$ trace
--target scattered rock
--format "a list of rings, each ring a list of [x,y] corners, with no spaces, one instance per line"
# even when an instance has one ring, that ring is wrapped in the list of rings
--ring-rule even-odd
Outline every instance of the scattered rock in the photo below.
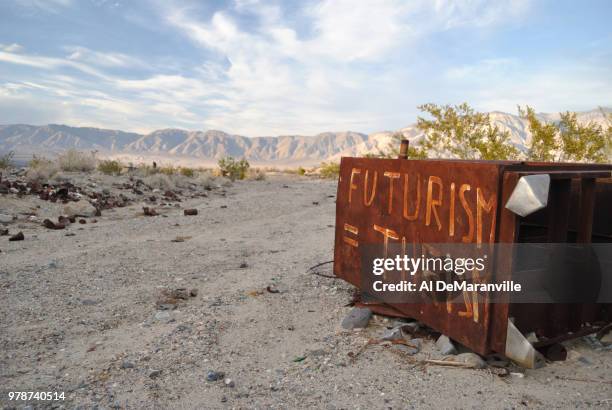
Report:
[[[441,335],[437,340],[436,342],[436,346],[440,352],[444,355],[453,355],[457,354],[457,352],[456,348],[451,340],[445,335]]]
[[[12,215],[4,214],[0,214],[0,223],[4,224],[8,224],[13,222],[14,219]]]
[[[224,373],[210,370],[211,371],[208,371],[206,376],[206,380],[210,382],[219,381],[217,380],[223,379],[224,375]]]
[[[235,387],[235,384],[233,380],[229,378],[225,378],[224,381],[225,386],[232,388]]]
[[[81,302],[82,304],[86,306],[91,306],[96,305],[100,302],[99,301],[90,299],[83,299]]]
[[[345,329],[349,330],[357,328],[366,328],[372,316],[372,311],[367,308],[363,308],[355,307],[349,313],[343,320],[341,325]]]
[[[193,216],[198,214],[198,210],[196,209],[185,209],[184,211],[184,215],[187,216]]]
[[[248,264],[246,262],[242,262],[239,266],[239,268],[243,269],[248,267]]]
[[[381,340],[388,341],[399,340],[403,340],[404,338],[404,334],[401,327],[398,326],[391,329],[386,329],[381,338]]]
[[[9,241],[20,241],[24,240],[24,236],[23,232],[18,232],[18,233],[14,235],[9,237]]]
[[[316,206],[317,205],[319,205],[319,202],[315,201],[313,201],[312,204]]]
[[[43,227],[44,225],[47,229],[58,230],[65,229],[65,225],[62,223],[55,223],[49,219],[45,219],[43,222]]]
[[[121,369],[130,369],[135,368],[135,367],[134,363],[130,362],[131,361],[124,360],[121,365]]]
[[[70,203],[64,206],[64,213],[69,217],[73,216],[78,217],[91,217],[96,216],[98,210],[92,205],[88,201],[82,200],[78,200],[80,201]]]
[[[480,369],[487,367],[486,362],[478,355],[474,353],[470,352],[465,352],[467,353],[462,353],[457,355],[453,360],[464,363],[468,364],[471,368]]]
[[[155,210],[154,208],[144,207],[143,208],[143,212],[145,216],[157,216],[158,214]]]
[[[0,236],[7,236],[9,234],[9,230],[7,229],[0,229]]]
[[[198,290],[197,288],[194,288],[190,289],[189,295],[192,297],[196,297],[198,294]]]
[[[79,219],[79,224],[85,224],[87,223],[85,219]]]
[[[161,375],[162,371],[163,370],[151,370],[148,376],[153,379],[159,377]]]
[[[602,344],[607,345],[612,344],[612,330],[608,330],[608,332],[602,335],[598,335],[599,340]]]
[[[163,323],[169,323],[173,321],[170,314],[166,311],[157,311],[155,315],[155,319]]]

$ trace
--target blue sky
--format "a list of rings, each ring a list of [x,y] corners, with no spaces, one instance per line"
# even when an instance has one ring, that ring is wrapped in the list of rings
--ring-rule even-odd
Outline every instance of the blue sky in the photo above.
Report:
[[[401,128],[415,121],[420,103],[452,104],[467,101],[479,110],[515,112],[517,104],[534,106],[537,111],[586,110],[612,104],[612,2],[608,0],[566,1],[497,0],[327,1],[203,1],[7,0],[0,2],[0,123],[62,123],[78,126],[92,126],[144,132],[160,128],[217,129],[249,136],[314,133],[347,130],[369,132]]]

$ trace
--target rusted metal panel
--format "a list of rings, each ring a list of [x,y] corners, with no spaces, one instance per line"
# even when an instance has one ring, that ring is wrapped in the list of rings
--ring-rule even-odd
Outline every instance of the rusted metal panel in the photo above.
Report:
[[[603,241],[611,231],[609,212],[612,184],[600,184],[596,178],[609,177],[612,165],[563,164],[499,161],[412,160],[398,159],[342,158],[337,197],[334,273],[359,288],[361,284],[361,252],[365,246],[392,242],[407,247],[425,243],[514,243],[522,241],[563,242],[570,236],[571,241],[587,242],[596,237]],[[413,303],[371,304],[372,309],[383,313],[415,318],[482,354],[493,351],[504,353],[508,320],[511,316],[520,332],[536,330],[546,338],[561,337],[568,332],[583,329],[585,325],[604,318],[609,306],[515,305],[503,301],[499,303],[468,303],[464,306],[439,303]],[[521,176],[545,172],[552,177],[548,207],[523,219],[503,207]],[[500,280],[511,274],[514,262],[512,252],[497,252],[489,274]],[[598,227],[600,220],[609,225]],[[604,199],[606,204],[598,203],[597,199]],[[608,208],[608,216],[602,209]]]

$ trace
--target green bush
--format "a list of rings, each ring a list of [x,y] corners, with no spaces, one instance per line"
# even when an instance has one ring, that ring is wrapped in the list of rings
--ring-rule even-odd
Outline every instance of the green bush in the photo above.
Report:
[[[221,175],[227,177],[233,181],[237,179],[241,180],[245,178],[250,165],[246,159],[237,160],[230,156],[219,159],[218,164]]]
[[[303,167],[299,167],[297,171],[298,174],[302,176],[305,175],[306,171]]]
[[[340,169],[340,165],[339,163],[329,162],[323,162],[320,167],[320,176],[323,178],[337,178],[339,175]]]
[[[164,166],[158,168],[160,174],[161,173],[170,176],[176,174],[178,170],[175,167],[171,166]]]
[[[12,167],[13,163],[14,152],[12,151],[11,151],[6,154],[0,156],[0,169],[6,169]]]
[[[120,175],[123,167],[119,161],[113,160],[101,160],[98,165],[98,170],[104,174],[109,175]]]
[[[181,167],[179,171],[181,175],[191,178],[195,176],[195,172],[194,169],[185,167]]]

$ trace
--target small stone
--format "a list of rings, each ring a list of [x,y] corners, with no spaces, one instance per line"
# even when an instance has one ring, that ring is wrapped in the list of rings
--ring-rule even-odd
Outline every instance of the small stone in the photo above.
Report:
[[[357,328],[366,328],[372,316],[372,312],[369,308],[364,308],[354,307],[349,313],[343,320],[341,324],[343,328],[349,330]]]
[[[388,341],[398,340],[402,340],[404,339],[404,335],[401,327],[395,327],[391,329],[387,329],[383,334],[381,338],[381,340]]]
[[[24,240],[24,236],[23,232],[18,232],[18,233],[14,235],[9,237],[9,241],[20,241]]]
[[[12,215],[4,214],[0,214],[0,223],[4,224],[8,224],[13,222],[14,219]]]
[[[599,337],[599,341],[604,345],[607,345],[612,344],[612,331],[608,331],[606,334],[602,335]]]
[[[7,236],[9,234],[9,230],[7,229],[0,229],[0,236]]]
[[[191,290],[190,288],[189,295],[191,297],[196,297],[198,294],[198,289],[196,288],[192,288]]]
[[[441,335],[436,342],[436,346],[440,352],[444,355],[453,355],[457,354],[457,351],[452,341],[445,335]]]
[[[243,269],[248,267],[248,264],[246,262],[242,262],[239,267],[239,268]]]
[[[159,377],[161,375],[162,371],[163,370],[151,370],[149,374],[149,377],[153,379]]]
[[[86,306],[92,306],[98,304],[99,302],[95,300],[89,299],[85,299],[81,301],[82,304]]]
[[[135,368],[135,367],[134,363],[130,362],[131,361],[124,360],[121,365],[121,369],[130,369]]]
[[[187,216],[193,216],[198,214],[198,210],[196,209],[185,209],[184,211],[184,215]]]
[[[155,315],[155,319],[159,321],[164,323],[168,323],[172,321],[172,319],[170,313],[166,311],[158,311]]]
[[[210,370],[210,371],[207,372],[206,379],[207,381],[212,382],[217,381],[223,378],[224,377],[224,373]]]
[[[233,380],[229,378],[225,378],[224,381],[225,386],[232,388],[235,387],[235,384]]]
[[[221,402],[224,403],[228,401],[226,400],[228,400],[226,396],[224,396],[221,398]]]
[[[455,359],[457,361],[468,364],[472,368],[478,369],[482,369],[487,366],[486,362],[478,355],[470,352],[465,352],[467,353],[462,353],[457,355]]]

